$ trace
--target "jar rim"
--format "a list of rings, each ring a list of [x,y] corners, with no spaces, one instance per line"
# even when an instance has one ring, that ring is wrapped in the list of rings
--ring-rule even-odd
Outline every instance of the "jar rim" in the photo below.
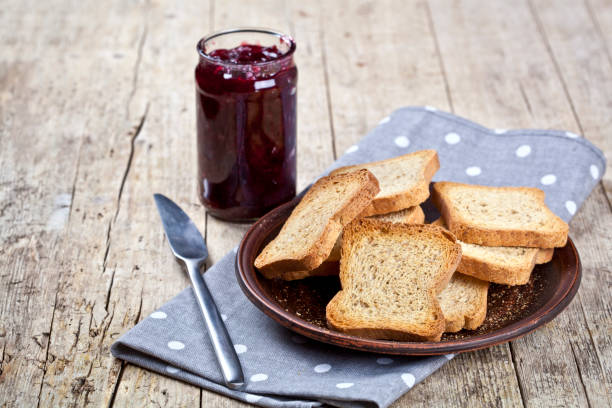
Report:
[[[292,37],[277,30],[257,27],[236,27],[210,33],[199,40],[196,47],[199,55],[203,58],[215,64],[235,67],[246,66],[260,66],[273,63],[276,63],[292,56],[295,51],[296,47],[295,41]],[[266,62],[238,63],[227,61],[223,61],[212,57],[205,52],[205,44],[209,41],[213,39],[227,34],[240,33],[240,32],[269,34],[277,37],[288,44],[289,44],[289,49],[279,57]]]

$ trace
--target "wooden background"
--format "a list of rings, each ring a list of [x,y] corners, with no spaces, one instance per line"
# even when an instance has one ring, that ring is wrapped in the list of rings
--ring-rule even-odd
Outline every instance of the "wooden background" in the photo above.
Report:
[[[0,406],[174,406],[233,407],[245,404],[114,360],[108,349],[118,337],[189,284],[167,247],[151,194],[162,191],[182,205],[206,234],[212,264],[237,243],[248,226],[223,223],[207,215],[197,200],[195,174],[195,129],[193,69],[197,60],[195,41],[212,30],[240,25],[273,27],[291,33],[298,42],[299,90],[299,188],[303,186],[395,108],[406,105],[430,105],[496,128],[557,128],[583,135],[612,157],[612,5],[610,0],[445,1],[441,0],[361,1],[206,0],[177,2],[163,1],[1,0],[0,5],[0,391]],[[609,170],[571,223],[571,234],[582,256],[584,275],[579,293],[567,310],[547,326],[515,342],[460,355],[399,400],[394,407],[469,406],[611,406],[612,356],[612,213],[611,208],[612,174]]]

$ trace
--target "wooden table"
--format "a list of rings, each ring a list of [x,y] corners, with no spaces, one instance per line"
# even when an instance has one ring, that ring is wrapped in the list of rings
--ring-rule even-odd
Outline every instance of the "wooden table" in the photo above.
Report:
[[[291,2],[287,0],[170,2],[166,1],[3,1],[0,7],[0,323],[0,406],[243,406],[238,402],[118,361],[111,356],[109,347],[118,337],[189,284],[168,249],[151,195],[161,191],[180,202],[206,234],[212,264],[237,243],[248,226],[225,223],[206,215],[196,196],[195,126],[193,69],[196,62],[195,42],[209,31],[231,26],[271,26],[291,33],[298,42],[299,90],[299,188],[305,185],[395,108],[406,105],[431,105],[495,128],[558,128],[584,135],[612,158],[612,3],[608,0],[445,1],[441,0]],[[612,172],[608,172],[576,215],[569,230],[582,256],[584,274],[580,291],[568,309],[547,326],[512,343],[460,355],[399,400],[394,407],[467,406],[607,406],[611,405],[612,360]]]

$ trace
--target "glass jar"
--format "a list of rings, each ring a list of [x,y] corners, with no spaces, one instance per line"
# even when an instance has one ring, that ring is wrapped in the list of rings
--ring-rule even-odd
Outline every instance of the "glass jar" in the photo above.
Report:
[[[232,29],[215,33],[200,40],[198,44],[199,62],[195,70],[198,161],[198,188],[200,200],[213,216],[232,221],[248,221],[258,218],[275,207],[294,198],[296,191],[296,126],[297,70],[292,57],[296,47],[293,38],[275,31],[264,29]]]

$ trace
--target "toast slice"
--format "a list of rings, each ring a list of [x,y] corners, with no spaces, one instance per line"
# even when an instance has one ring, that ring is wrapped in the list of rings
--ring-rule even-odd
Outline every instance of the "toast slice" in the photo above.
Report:
[[[334,175],[340,174],[362,169],[369,169],[379,181],[381,191],[361,215],[363,217],[381,214],[385,214],[415,206],[425,201],[429,196],[429,184],[433,176],[440,166],[436,150],[423,150],[389,159],[380,161],[338,168],[330,173]]]
[[[423,224],[425,221],[425,215],[421,207],[417,205],[406,209],[386,214],[372,216],[368,218],[384,221],[411,224]],[[339,261],[342,242],[342,235],[340,235],[327,261]]]
[[[554,248],[540,248],[536,256],[535,263],[538,264],[544,264],[549,262],[552,260],[554,253]]]
[[[409,341],[439,341],[445,328],[445,319],[436,297],[448,283],[461,257],[461,248],[454,236],[438,226],[392,223],[364,218],[356,220],[344,229],[340,267],[340,280],[342,288],[328,304],[326,310],[327,323],[330,328],[343,332],[369,338]]]
[[[567,241],[568,225],[548,208],[544,201],[544,192],[538,188],[518,187],[491,187],[448,182],[438,182],[433,185],[432,201],[438,208],[449,230],[460,240],[467,243],[489,246],[516,246],[542,248],[563,247]]]
[[[371,219],[390,222],[395,223],[418,224],[423,224],[425,221],[425,215],[422,208],[418,205],[401,210],[385,214],[375,215],[368,217]]]
[[[354,219],[372,200],[379,190],[378,181],[368,170],[360,170],[355,172],[323,177],[314,184],[292,212],[279,233],[263,250],[255,260],[254,265],[267,278],[281,277],[284,272],[301,271],[310,271],[318,267],[329,255],[344,226]]]
[[[552,259],[553,249],[545,249],[521,247],[489,247],[458,241],[462,249],[462,258],[456,271],[485,281],[508,285],[522,285],[528,282],[534,267],[536,263],[546,263]],[[431,223],[446,228],[444,221],[440,218]]]
[[[316,276],[331,276],[339,274],[339,261],[331,261],[325,260],[321,265],[314,269],[309,271],[309,270],[294,271],[284,272],[278,277],[286,281],[298,280]]]
[[[486,316],[487,306],[487,298],[489,283],[457,272],[456,271],[450,282],[438,296],[438,300],[445,318],[445,332],[456,332],[464,329],[473,330],[479,327],[483,322]]]

